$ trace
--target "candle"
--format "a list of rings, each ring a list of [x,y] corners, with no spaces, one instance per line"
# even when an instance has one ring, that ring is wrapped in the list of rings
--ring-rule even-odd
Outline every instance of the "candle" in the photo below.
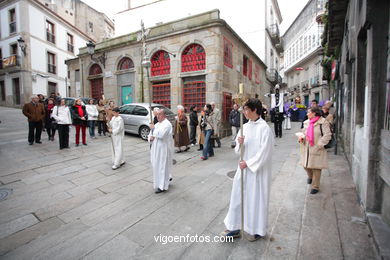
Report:
[[[243,83],[240,83],[239,86],[239,94],[243,94]]]

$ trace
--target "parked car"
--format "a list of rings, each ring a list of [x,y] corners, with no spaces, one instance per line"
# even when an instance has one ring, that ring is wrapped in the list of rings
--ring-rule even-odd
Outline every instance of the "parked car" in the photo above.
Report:
[[[65,97],[62,99],[65,99],[65,102],[67,106],[72,106],[77,98],[73,97]],[[84,105],[88,104],[88,102],[90,98],[88,98],[82,97],[81,100],[82,100],[82,104]]]
[[[123,118],[125,127],[125,132],[129,133],[138,134],[143,140],[147,140],[150,130],[149,126],[150,122],[150,114],[149,103],[130,103],[132,104],[127,104],[120,107],[120,116]],[[167,118],[171,123],[173,125],[175,121],[175,114],[171,110],[160,104],[152,103],[152,111],[156,107],[164,110]]]

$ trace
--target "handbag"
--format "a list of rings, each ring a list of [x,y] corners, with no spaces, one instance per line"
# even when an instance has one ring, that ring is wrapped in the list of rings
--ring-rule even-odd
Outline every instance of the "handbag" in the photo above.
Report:
[[[333,133],[332,132],[331,139],[324,147],[326,149],[328,149],[334,147],[334,146],[336,142],[336,140]],[[321,136],[323,136],[322,125],[321,123],[320,126]]]
[[[58,128],[58,124],[56,120],[54,119],[52,119],[51,126],[52,129],[57,130]],[[57,113],[56,114],[58,118],[58,110],[59,110],[57,105]]]

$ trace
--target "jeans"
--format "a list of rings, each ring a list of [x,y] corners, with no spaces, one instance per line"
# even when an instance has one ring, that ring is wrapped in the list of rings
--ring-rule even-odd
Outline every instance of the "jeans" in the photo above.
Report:
[[[29,143],[33,143],[34,141],[34,130],[35,132],[35,142],[40,141],[41,137],[41,134],[43,125],[42,121],[37,121],[39,122],[30,122],[28,123],[29,127],[28,140]]]
[[[205,139],[204,144],[203,151],[202,153],[203,157],[208,158],[210,156],[214,156],[214,153],[211,141],[212,130],[210,129],[204,131]]]
[[[107,127],[105,121],[97,121],[98,128],[98,132],[100,136],[102,132],[105,136],[106,135],[107,129]]]
[[[90,137],[95,137],[95,124],[96,120],[88,120],[89,133]]]
[[[69,147],[69,125],[62,124],[58,124],[58,129],[59,143],[60,149],[67,148]]]
[[[236,144],[236,139],[238,132],[239,134],[240,127],[234,126],[232,126],[231,129],[232,129],[232,133],[231,146],[235,146]]]

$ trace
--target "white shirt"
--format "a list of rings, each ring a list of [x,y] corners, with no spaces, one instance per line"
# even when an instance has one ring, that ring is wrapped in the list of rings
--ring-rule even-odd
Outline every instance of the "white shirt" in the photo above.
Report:
[[[97,120],[98,115],[98,111],[96,105],[93,105],[90,104],[86,105],[86,111],[88,115],[88,120]]]
[[[64,124],[62,125],[70,124],[68,125],[72,124],[72,121],[71,117],[69,107],[65,105],[66,106],[55,106],[51,114],[51,118],[54,118],[58,124]]]

